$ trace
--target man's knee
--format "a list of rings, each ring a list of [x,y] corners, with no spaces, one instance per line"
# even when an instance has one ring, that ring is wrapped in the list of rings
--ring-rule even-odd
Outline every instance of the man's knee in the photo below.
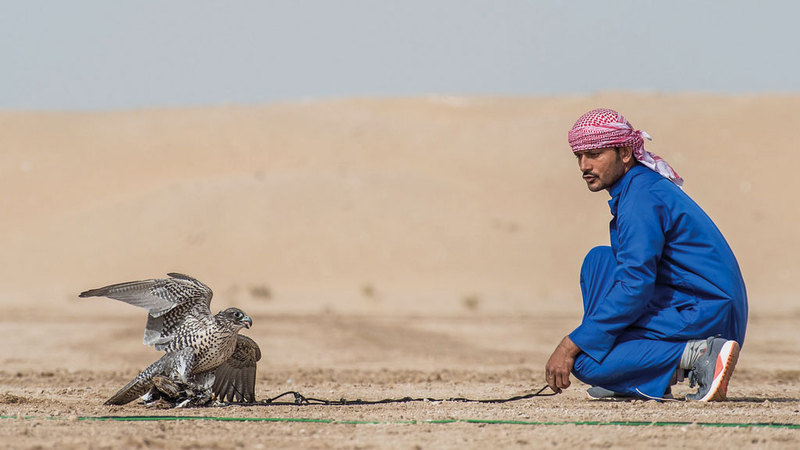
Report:
[[[572,369],[572,373],[576,378],[584,383],[591,385],[600,385],[606,383],[609,374],[605,371],[602,370],[601,364],[591,359],[588,355],[581,353],[576,359]]]
[[[605,295],[614,283],[611,277],[616,266],[616,259],[610,246],[598,246],[591,249],[585,257],[581,268],[580,277],[584,299],[585,303],[588,299],[587,296]]]
[[[610,260],[616,261],[611,247],[609,246],[596,246],[589,251],[585,257],[583,263],[582,270],[584,270],[588,267],[594,267],[599,264],[604,263]]]

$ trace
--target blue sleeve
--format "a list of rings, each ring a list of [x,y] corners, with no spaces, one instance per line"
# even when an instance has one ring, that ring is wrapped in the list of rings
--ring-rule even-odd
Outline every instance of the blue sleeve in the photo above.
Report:
[[[624,204],[620,203],[617,216],[618,247],[616,253],[617,266],[614,272],[614,284],[606,298],[601,300],[592,314],[585,315],[583,322],[570,335],[571,340],[593,359],[597,361],[603,360],[622,331],[636,321],[645,311],[654,291],[657,268],[664,247],[668,218],[665,206],[651,196],[650,192],[645,191],[628,195]]]

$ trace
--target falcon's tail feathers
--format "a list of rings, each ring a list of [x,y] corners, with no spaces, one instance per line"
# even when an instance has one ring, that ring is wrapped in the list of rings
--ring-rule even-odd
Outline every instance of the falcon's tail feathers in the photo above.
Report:
[[[148,392],[153,386],[153,377],[164,372],[166,355],[152,364],[138,375],[131,381],[105,402],[106,405],[124,405],[140,397]]]

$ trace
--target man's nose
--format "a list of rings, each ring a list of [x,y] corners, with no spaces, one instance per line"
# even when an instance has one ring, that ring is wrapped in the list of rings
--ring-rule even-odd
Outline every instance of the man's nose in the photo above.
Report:
[[[583,172],[584,172],[591,169],[591,166],[589,160],[582,155],[579,155],[578,158],[579,169]]]

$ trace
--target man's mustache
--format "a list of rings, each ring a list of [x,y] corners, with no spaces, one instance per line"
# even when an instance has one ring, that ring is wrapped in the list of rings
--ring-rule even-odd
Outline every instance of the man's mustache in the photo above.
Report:
[[[583,176],[589,175],[594,177],[599,178],[599,175],[595,173],[590,172],[592,171],[586,170],[588,171],[583,171]]]

